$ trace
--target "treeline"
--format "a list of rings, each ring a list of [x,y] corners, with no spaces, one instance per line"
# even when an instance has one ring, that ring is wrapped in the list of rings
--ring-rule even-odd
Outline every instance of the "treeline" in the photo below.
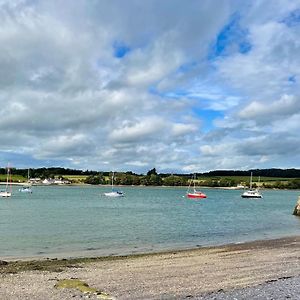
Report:
[[[197,175],[208,176],[208,177],[213,176],[249,176],[251,172],[257,176],[265,177],[292,178],[299,178],[300,176],[300,169],[284,169],[273,168],[269,169],[252,169],[247,171],[235,170],[217,170],[204,173],[197,173]]]
[[[176,174],[160,173],[159,175],[154,167],[145,174],[136,174],[130,171],[126,172],[116,172],[114,178],[115,185],[134,185],[157,186],[187,186],[190,182],[190,180],[195,174],[196,178],[196,184],[201,186],[216,187],[233,187],[242,183],[247,185],[249,181],[244,178],[249,177],[251,172],[257,177],[273,177],[272,181],[264,180],[259,184],[266,188],[295,189],[300,189],[300,169],[256,169],[247,171],[231,170],[217,170],[204,173],[188,174]],[[74,179],[74,183],[79,182],[89,184],[110,184],[111,180],[112,172],[101,172],[90,170],[80,170],[57,167],[33,169],[35,168],[30,169],[30,177],[43,179],[48,178],[58,178],[64,177],[72,181],[68,176],[79,176],[80,179]],[[12,174],[21,176],[25,179],[28,173],[28,169],[18,169],[12,168]],[[0,168],[0,174],[6,174],[6,168]],[[274,178],[278,178],[277,182]]]
[[[300,179],[291,179],[293,180],[283,181],[278,181],[271,183],[273,184],[263,183],[262,187],[263,186],[265,188],[285,189],[300,189]]]
[[[198,172],[196,174],[197,177],[201,176],[210,177],[238,176],[250,176],[251,171],[255,176],[267,177],[290,178],[300,178],[300,169],[286,169],[273,168],[269,169],[253,169],[244,171],[240,170],[216,170],[202,173]],[[97,175],[100,171],[86,170],[81,170],[58,167],[53,167],[47,168],[30,168],[30,176],[32,177],[47,178],[52,176],[67,175],[80,175],[84,176]],[[171,175],[176,176],[190,178],[194,174],[177,174],[161,173],[159,175],[162,179],[171,176]],[[12,168],[12,173],[16,175],[27,176],[28,169],[20,169]],[[119,174],[123,174],[139,176],[143,176],[143,174],[138,175],[130,171],[126,172],[119,172]],[[155,168],[149,171],[148,171],[146,175],[154,173],[157,175]],[[0,168],[0,174],[6,174],[6,168]],[[109,176],[110,172],[100,172],[104,176]]]
[[[87,170],[86,171],[73,169],[57,167],[51,167],[49,168],[32,168],[29,170],[31,179],[32,178],[39,178],[43,179],[48,178],[53,178],[58,176],[67,175],[79,175],[84,176],[95,175],[99,173],[100,172]],[[28,169],[21,169],[11,168],[11,173],[14,175],[19,175],[25,177],[27,177],[28,173]],[[6,174],[7,171],[6,168],[0,168],[0,174]],[[109,172],[107,172],[108,176]]]
[[[119,185],[133,185],[156,186],[160,186],[164,185],[169,186],[185,186],[188,184],[188,180],[186,177],[182,176],[171,175],[167,176],[162,176],[156,172],[155,168],[149,171],[148,171],[146,175],[138,175],[131,172],[121,173],[114,173],[114,184]],[[91,175],[86,178],[84,182],[88,184],[110,184],[112,175],[107,177],[104,173],[99,173],[96,175]]]

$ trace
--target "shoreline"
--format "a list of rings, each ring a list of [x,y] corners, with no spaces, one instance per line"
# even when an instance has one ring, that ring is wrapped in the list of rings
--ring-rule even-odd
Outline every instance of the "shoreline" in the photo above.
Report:
[[[297,278],[300,273],[300,264],[298,263],[300,255],[300,235],[270,240],[262,240],[243,243],[184,250],[165,251],[165,252],[117,256],[65,259],[53,259],[22,261],[11,261],[7,264],[0,264],[0,299],[28,299],[51,299],[56,300],[82,299],[83,293],[75,289],[56,289],[55,285],[62,280],[81,280],[89,286],[104,292],[112,297],[105,299],[183,299],[187,298],[198,299],[214,299],[209,297],[223,293],[229,293],[234,290],[254,287],[287,278]],[[90,299],[103,299],[91,294]]]
[[[44,184],[41,183],[37,184],[32,184],[32,186],[47,187],[75,187],[73,186],[80,187],[111,187],[111,185],[109,184],[100,184],[96,185],[84,183],[80,183],[60,184]],[[161,185],[157,186],[147,185],[114,185],[117,187],[124,188],[122,187],[153,188],[175,188],[184,189],[188,188],[188,185],[184,186],[173,186]],[[225,187],[204,186],[198,185],[197,187],[200,189],[211,189],[230,190],[243,191],[249,189],[249,187],[242,188],[234,187],[236,186],[231,187],[223,186]],[[259,187],[260,190],[265,191],[269,190],[290,191],[300,191],[300,189],[274,188]],[[10,184],[13,186],[22,186],[26,184],[26,182],[11,182]],[[0,181],[0,186],[1,186],[8,184],[4,181]]]
[[[81,250],[70,252],[65,252],[43,253],[34,255],[22,256],[0,256],[0,261],[13,262],[21,261],[20,262],[42,261],[61,260],[87,260],[94,259],[107,260],[119,258],[124,258],[144,256],[152,256],[177,252],[191,252],[201,250],[208,250],[224,248],[239,248],[258,247],[261,245],[272,245],[293,239],[300,238],[298,235],[288,235],[262,239],[246,240],[238,242],[233,242],[210,245],[202,245],[186,246],[170,247],[166,246],[161,248],[145,249],[134,249],[130,248],[126,249],[121,249],[119,252],[115,251],[109,251],[101,249]]]
[[[119,254],[97,255],[86,255],[85,256],[86,252],[82,255],[69,256],[64,254],[58,255],[57,254],[41,256],[13,257],[0,257],[0,261],[5,261],[9,263],[21,262],[33,262],[66,261],[92,261],[96,260],[107,261],[119,259],[125,259],[152,256],[173,254],[174,253],[182,253],[186,252],[189,253],[205,251],[211,251],[224,249],[233,251],[242,250],[250,250],[262,248],[270,248],[279,246],[283,247],[288,244],[291,245],[299,243],[299,251],[300,249],[300,236],[296,235],[294,236],[288,236],[270,239],[261,239],[257,240],[233,243],[222,244],[218,245],[206,246],[198,246],[187,248],[180,248],[148,251],[142,252]]]

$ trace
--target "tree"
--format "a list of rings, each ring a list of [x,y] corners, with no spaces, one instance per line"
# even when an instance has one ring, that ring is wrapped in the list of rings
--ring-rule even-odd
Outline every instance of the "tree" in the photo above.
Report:
[[[157,175],[156,168],[154,168],[152,169],[147,172],[147,176],[156,175]]]
[[[156,174],[151,174],[149,180],[149,184],[154,186],[158,186],[162,184],[162,180],[160,176]]]
[[[187,179],[183,177],[174,175],[171,175],[163,179],[163,184],[167,186],[183,186],[187,185]]]
[[[84,183],[95,185],[102,184],[103,182],[103,177],[100,175],[95,175],[97,176],[91,175],[89,176],[85,179]]]

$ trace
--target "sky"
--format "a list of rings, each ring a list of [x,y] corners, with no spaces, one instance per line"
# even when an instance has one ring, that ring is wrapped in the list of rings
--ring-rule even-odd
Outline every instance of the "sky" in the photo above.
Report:
[[[244,170],[256,168],[300,168],[300,0],[163,0],[51,0],[0,0],[0,167],[10,165],[17,168],[57,166],[76,169],[130,171],[144,173],[155,167],[158,172],[187,173],[229,169]]]

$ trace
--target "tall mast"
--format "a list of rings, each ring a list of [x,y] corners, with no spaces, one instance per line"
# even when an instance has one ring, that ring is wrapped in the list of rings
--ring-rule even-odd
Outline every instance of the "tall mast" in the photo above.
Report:
[[[6,186],[6,192],[8,190],[9,178],[9,166],[7,166],[7,173]]]
[[[11,185],[12,181],[12,177],[10,169],[9,168],[10,180],[10,191],[12,194],[12,183]]]

